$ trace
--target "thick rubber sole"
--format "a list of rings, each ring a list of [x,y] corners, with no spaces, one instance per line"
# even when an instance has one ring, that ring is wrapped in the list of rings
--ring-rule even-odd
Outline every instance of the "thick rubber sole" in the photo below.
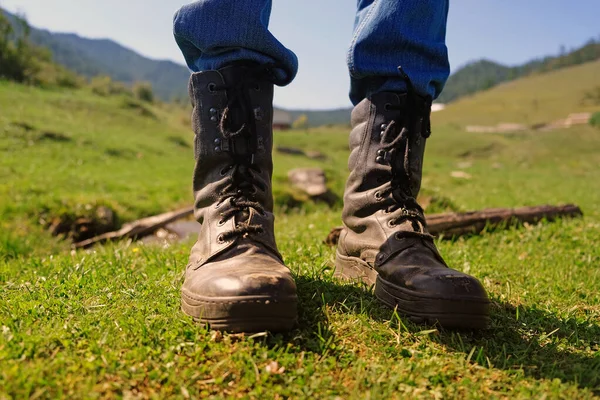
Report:
[[[374,285],[374,294],[380,302],[406,316],[413,322],[435,325],[439,325],[446,328],[471,329],[484,329],[488,327],[490,321],[489,312],[490,304],[489,300],[469,297],[462,297],[444,298],[433,295],[425,295],[396,285],[381,278],[374,269],[360,259],[341,255],[337,252],[335,261],[336,269],[336,275],[344,279],[349,279],[353,280],[360,279],[368,285]]]
[[[275,298],[268,296],[206,297],[193,296],[182,291],[181,298],[181,307],[183,312],[203,324],[208,324],[211,329],[234,333],[271,331],[269,332],[283,332],[291,330],[297,322],[297,296],[291,296],[284,298]]]

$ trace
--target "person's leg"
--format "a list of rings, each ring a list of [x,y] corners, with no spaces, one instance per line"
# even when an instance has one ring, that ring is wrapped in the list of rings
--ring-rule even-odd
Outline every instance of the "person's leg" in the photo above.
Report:
[[[355,105],[371,94],[383,91],[402,91],[407,89],[406,84],[398,72],[397,66],[401,66],[410,78],[417,92],[423,96],[430,96],[435,99],[440,93],[449,75],[449,63],[445,39],[449,0],[359,0],[354,32],[352,42],[346,58],[351,78],[350,98]]]
[[[343,277],[362,279],[370,285],[375,285],[375,294],[380,301],[417,321],[439,322],[442,326],[476,328],[486,327],[489,319],[489,300],[481,283],[473,277],[448,268],[435,246],[433,238],[429,233],[423,211],[416,201],[420,189],[426,140],[430,135],[430,111],[432,99],[439,94],[449,73],[444,38],[448,2],[441,0],[369,0],[359,2],[356,31],[348,59],[352,82],[351,97],[356,105],[352,113],[352,129],[350,136],[349,176],[344,194],[343,229],[340,235],[336,257],[336,272]]]
[[[195,72],[218,69],[237,61],[252,61],[262,64],[276,64],[274,83],[282,87],[291,82],[297,73],[298,63],[296,55],[290,50],[284,47],[268,30],[272,0],[200,0],[183,7],[174,15],[174,35],[190,69]]]
[[[182,311],[214,328],[230,331],[278,331],[290,329],[295,324],[297,300],[295,283],[275,244],[272,189],[272,149],[273,83],[286,84],[294,77],[297,67],[295,55],[281,45],[267,30],[271,0],[202,0],[185,7],[175,16],[174,33],[191,68],[196,71],[191,77],[189,88],[193,107],[192,120],[195,133],[195,151],[196,163],[193,180],[195,203],[195,216],[201,225],[197,242],[192,249],[181,292]]]

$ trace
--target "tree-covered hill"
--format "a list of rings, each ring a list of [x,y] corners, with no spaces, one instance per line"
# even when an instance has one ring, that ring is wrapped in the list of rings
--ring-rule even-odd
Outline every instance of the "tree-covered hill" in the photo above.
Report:
[[[447,103],[457,99],[465,95],[488,89],[500,83],[508,80],[511,68],[489,60],[480,60],[468,64],[461,68],[451,75],[442,93],[438,99],[438,102]]]

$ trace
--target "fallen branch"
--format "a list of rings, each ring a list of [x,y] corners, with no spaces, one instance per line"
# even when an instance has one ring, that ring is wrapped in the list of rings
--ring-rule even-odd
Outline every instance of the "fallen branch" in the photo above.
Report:
[[[152,234],[159,229],[172,222],[187,217],[193,213],[193,208],[192,206],[173,211],[141,219],[124,225],[120,230],[103,234],[90,239],[75,243],[72,247],[79,248],[87,248],[100,243],[127,238],[131,238],[138,239]]]
[[[433,214],[426,217],[428,228],[431,234],[437,236],[441,236],[449,238],[464,235],[481,233],[486,227],[510,226],[516,223],[536,223],[542,220],[553,221],[560,217],[579,217],[583,215],[581,209],[577,205],[568,204],[560,206],[551,206],[547,205],[528,207],[522,207],[513,209],[503,208],[484,209],[484,210],[461,213],[453,213]],[[332,230],[324,242],[332,247],[337,244],[342,227],[337,227]]]
[[[499,208],[461,213],[454,213],[434,214],[427,216],[427,222],[430,233],[437,236],[451,237],[478,233],[487,227],[496,227],[502,225],[509,226],[515,223],[536,223],[543,219],[552,221],[560,217],[579,217],[583,215],[579,207],[575,205],[564,205],[562,206],[544,206],[524,207],[513,209]],[[120,230],[103,234],[74,244],[74,248],[88,248],[96,244],[127,238],[139,239],[152,234],[161,228],[177,220],[187,217],[193,213],[193,206],[141,219],[124,225]],[[342,227],[336,227],[330,233],[324,243],[333,246],[337,244]]]

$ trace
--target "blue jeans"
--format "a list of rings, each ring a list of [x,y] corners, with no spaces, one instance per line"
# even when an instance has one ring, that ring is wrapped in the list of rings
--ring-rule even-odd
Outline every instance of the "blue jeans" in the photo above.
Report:
[[[351,79],[350,98],[354,105],[374,93],[385,91],[406,91],[406,84],[397,70],[398,65],[407,73],[418,93],[436,98],[440,93],[449,75],[449,65],[445,37],[449,0],[358,0],[358,5],[353,36],[347,57],[347,62]],[[296,55],[277,40],[268,30],[272,0],[200,0],[179,9],[174,18],[174,35],[190,69],[195,72],[220,68],[229,63],[242,60],[277,64],[275,84],[283,86],[291,82],[297,73],[298,63]]]

